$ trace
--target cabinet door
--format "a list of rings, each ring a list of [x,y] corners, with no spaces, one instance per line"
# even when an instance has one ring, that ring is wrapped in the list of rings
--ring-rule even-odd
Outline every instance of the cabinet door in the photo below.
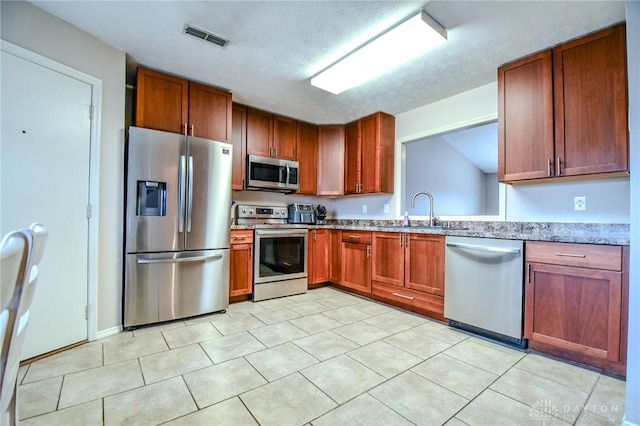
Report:
[[[298,121],[297,126],[297,138],[296,136],[298,162],[300,167],[299,172],[299,194],[316,195],[317,191],[318,169],[318,151],[319,135],[318,126]]]
[[[297,159],[296,144],[296,121],[286,117],[274,116],[273,121],[273,143],[272,156],[276,158],[285,159],[296,161]]]
[[[345,125],[345,144],[344,167],[344,194],[355,194],[360,192],[361,176],[362,171],[361,168],[362,164],[361,157],[361,123],[358,119],[358,121]]]
[[[627,108],[628,104],[627,95],[625,35],[624,24],[614,27],[554,48],[553,54],[554,70],[556,159],[558,167],[555,176],[568,176],[628,170]]]
[[[526,304],[525,337],[529,339],[583,355],[615,362],[620,359],[621,295],[622,273],[592,269],[530,263],[530,279],[526,286]]]
[[[344,164],[345,126],[321,126],[319,130],[319,150],[318,173],[318,195],[343,195],[344,175],[343,176]]]
[[[342,245],[342,254],[343,258],[342,262],[341,285],[364,292],[371,293],[371,260],[370,256],[371,250],[371,245],[344,242]]]
[[[251,294],[252,292],[252,265],[252,256],[253,244],[232,244],[230,247],[230,276],[229,297]]]
[[[360,193],[394,193],[394,163],[395,141],[395,118],[388,114],[379,112],[361,119],[361,155],[362,163],[361,168]]]
[[[189,134],[193,136],[199,137],[222,142],[230,142],[232,131],[232,93],[211,87],[191,82],[189,85]]]
[[[551,51],[546,51],[498,68],[498,181],[504,182],[551,177],[554,173],[554,145],[552,59]]]
[[[233,104],[232,111],[232,129],[231,142],[233,146],[232,179],[232,190],[243,190],[246,173],[246,120],[247,108],[241,105]]]
[[[329,281],[329,231],[325,229],[315,229],[309,231],[309,247],[310,245],[309,255],[311,259],[311,263],[309,277],[309,284],[316,284]]]
[[[185,133],[188,119],[189,82],[186,80],[140,67],[137,71],[136,102],[136,109],[135,126],[176,133]]]
[[[404,286],[404,240],[405,234],[401,233],[374,232],[372,238],[372,280],[401,287]]]
[[[443,236],[412,234],[408,234],[408,242],[405,252],[405,287],[429,293],[440,296],[444,296],[445,242],[445,237]]]
[[[329,249],[330,253],[329,272],[329,281],[337,284],[341,284],[342,250],[342,238],[340,230],[329,230]]]
[[[248,108],[247,115],[247,154],[264,156],[265,157],[272,157],[272,153],[273,117],[270,113],[250,108]]]

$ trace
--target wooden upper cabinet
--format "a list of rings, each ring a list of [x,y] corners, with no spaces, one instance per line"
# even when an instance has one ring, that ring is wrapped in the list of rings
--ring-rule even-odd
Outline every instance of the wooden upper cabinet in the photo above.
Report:
[[[362,158],[361,151],[362,147],[361,138],[361,121],[359,120],[345,125],[344,178],[344,195],[355,194],[360,192]]]
[[[137,73],[136,102],[136,109],[135,126],[189,135],[230,143],[232,127],[231,120],[232,96],[229,92],[189,81],[145,68],[139,67]]]
[[[625,26],[620,24],[506,65],[498,69],[498,104],[499,138],[498,181],[508,182],[576,176],[597,177],[604,175],[617,176],[628,173],[628,113]]]
[[[344,160],[345,132],[345,126],[340,125],[336,126],[320,126],[319,130],[318,173],[318,188],[317,195],[328,195],[330,196],[343,195],[344,175],[343,176]]]
[[[209,139],[222,142],[231,142],[232,130],[232,108],[231,93],[215,88],[192,82],[189,82],[189,134],[193,136]]]
[[[232,127],[231,142],[233,146],[232,179],[232,190],[243,190],[246,173],[246,122],[247,108],[238,104],[233,104],[232,111]]]
[[[273,150],[272,157],[296,161],[297,160],[296,139],[296,121],[290,118],[279,116],[273,116]]]
[[[296,133],[296,148],[299,166],[299,194],[316,195],[317,191],[319,130],[318,126],[298,121]]]
[[[394,164],[395,142],[395,117],[386,113],[378,112],[370,116],[361,119],[361,134],[362,146],[361,153],[362,157],[361,186],[361,193],[394,193]]]
[[[265,157],[271,157],[273,144],[272,140],[273,136],[273,115],[270,113],[256,109],[248,108],[247,115],[247,154],[264,156]]]
[[[395,124],[395,118],[388,114],[378,112],[345,126],[345,194],[376,193],[393,193],[394,179]]]
[[[542,178],[553,176],[554,147],[552,79],[552,58],[551,51],[546,51],[499,68],[498,73],[498,180],[502,182]]]
[[[623,171],[628,171],[628,127],[627,120],[628,102],[627,95],[625,26],[622,24],[554,48],[555,133],[557,165],[556,176],[570,176]]]
[[[136,107],[135,126],[176,133],[184,133],[188,120],[189,82],[183,79],[140,67],[137,71],[136,98]]]

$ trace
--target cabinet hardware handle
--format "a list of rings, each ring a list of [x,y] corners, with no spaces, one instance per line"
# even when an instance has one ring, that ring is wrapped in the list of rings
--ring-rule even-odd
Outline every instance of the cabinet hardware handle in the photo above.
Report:
[[[187,136],[188,134],[188,124],[186,123],[184,123],[183,126],[184,135]]]
[[[274,157],[277,158],[277,147],[274,147]]]
[[[355,239],[359,239],[362,237],[355,235],[349,235],[349,238]]]
[[[195,128],[194,124],[191,124],[190,128],[191,132],[191,136],[194,136],[194,128]]]
[[[547,160],[547,174],[548,176],[552,176],[551,169],[551,160],[549,157]]]
[[[405,243],[405,247],[408,247],[408,234],[404,234]]]
[[[561,171],[561,160],[559,156],[556,159],[556,176],[561,176],[562,172]]]
[[[400,234],[399,237],[400,247],[403,247],[404,237],[403,239],[403,234]]]
[[[235,238],[234,236],[234,240],[243,240],[247,238],[243,236],[240,237],[236,236]]]
[[[414,297],[408,296],[398,293],[393,292],[392,295],[403,298],[411,300],[414,300]]]
[[[316,238],[316,230],[313,230],[313,239],[315,242]]]
[[[584,258],[587,256],[583,254],[561,253],[554,253],[554,255],[559,256],[567,257]]]
[[[367,246],[367,258],[370,258],[371,256],[371,246]]]

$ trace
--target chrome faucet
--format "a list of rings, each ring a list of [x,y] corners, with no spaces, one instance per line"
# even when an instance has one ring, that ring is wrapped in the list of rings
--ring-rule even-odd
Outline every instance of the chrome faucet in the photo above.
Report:
[[[411,205],[412,210],[415,206],[415,201],[418,195],[419,195],[423,194],[428,196],[430,201],[429,222],[429,226],[434,226],[434,205],[433,207],[434,202],[433,197],[429,192],[425,191],[419,191],[414,194],[412,198]]]

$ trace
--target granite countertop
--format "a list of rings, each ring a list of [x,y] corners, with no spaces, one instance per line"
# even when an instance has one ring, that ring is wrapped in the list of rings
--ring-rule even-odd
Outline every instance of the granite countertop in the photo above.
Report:
[[[592,224],[542,222],[492,222],[470,221],[455,221],[445,222],[446,228],[424,228],[425,222],[412,221],[410,227],[401,227],[401,221],[385,220],[342,220],[328,220],[326,225],[305,225],[310,229],[330,229],[412,233],[506,239],[595,244],[612,245],[629,245],[629,224]],[[233,225],[231,229],[255,229],[255,225]],[[300,225],[277,225],[281,227],[300,227]]]

